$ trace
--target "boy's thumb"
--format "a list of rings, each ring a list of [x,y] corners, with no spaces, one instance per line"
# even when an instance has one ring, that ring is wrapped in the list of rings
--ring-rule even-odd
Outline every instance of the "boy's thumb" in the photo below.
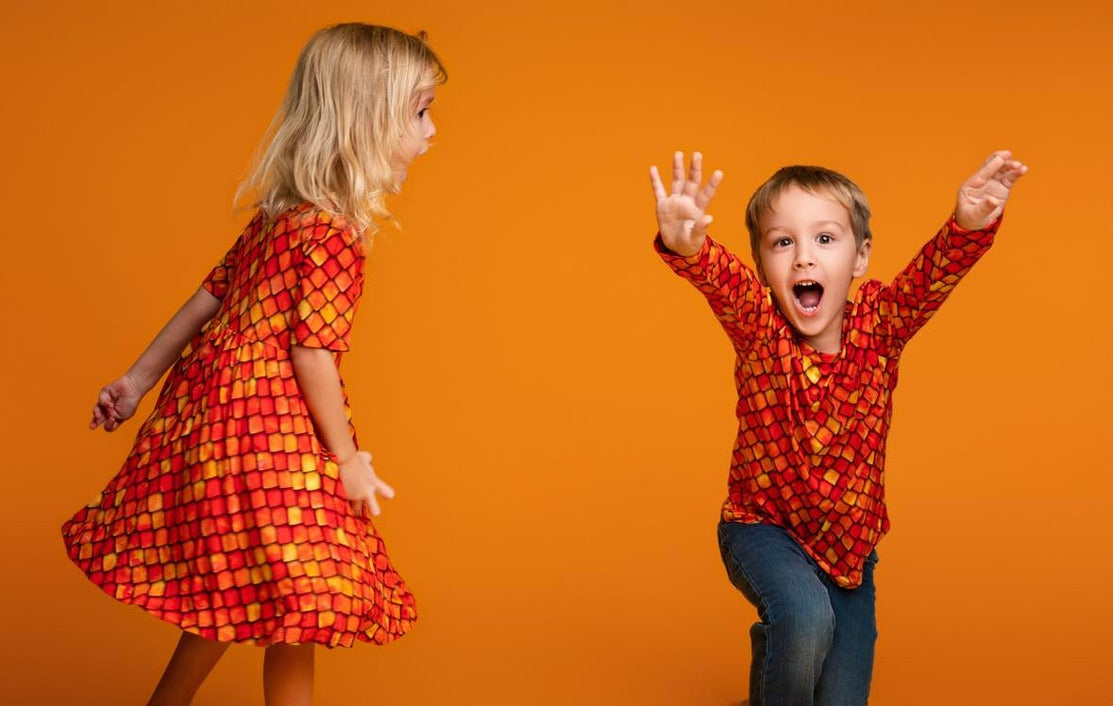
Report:
[[[694,234],[701,236],[705,235],[711,222],[713,221],[713,217],[710,215],[703,215],[694,229]]]

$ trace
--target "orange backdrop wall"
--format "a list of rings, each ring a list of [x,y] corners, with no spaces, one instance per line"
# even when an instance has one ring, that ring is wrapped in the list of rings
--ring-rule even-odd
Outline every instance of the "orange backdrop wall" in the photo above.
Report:
[[[421,618],[413,634],[391,646],[319,654],[319,704],[737,704],[744,696],[753,610],[727,582],[713,537],[734,431],[730,346],[700,296],[658,262],[649,245],[655,226],[646,167],[666,163],[674,149],[700,149],[727,177],[713,208],[716,238],[746,251],[742,209],[753,188],[783,163],[821,163],[852,175],[872,198],[876,240],[870,276],[889,279],[948,215],[958,185],[993,148],[1009,147],[1033,169],[1018,187],[997,245],[904,355],[887,470],[893,530],[880,546],[876,704],[1101,703],[1112,690],[1109,528],[1111,509],[1109,271],[1113,11],[1100,2],[781,3],[569,0],[565,2],[210,2],[8,2],[0,11],[4,85],[3,373],[2,696],[4,703],[142,703],[177,637],[175,629],[105,597],[68,564],[57,527],[116,472],[138,424],[110,436],[84,429],[95,391],[125,368],[231,243],[247,216],[231,209],[232,194],[279,100],[300,45],[319,26],[352,19],[426,31],[451,73],[437,100],[438,145],[417,163],[394,207],[406,230],[378,238],[346,373],[361,435],[398,494],[379,523],[396,564],[418,596]],[[260,650],[232,649],[197,698],[199,704],[260,704]]]

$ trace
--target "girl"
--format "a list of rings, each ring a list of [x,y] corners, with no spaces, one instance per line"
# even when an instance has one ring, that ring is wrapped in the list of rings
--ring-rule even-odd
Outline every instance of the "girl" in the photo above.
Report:
[[[367,514],[379,515],[378,496],[392,498],[393,490],[374,473],[369,452],[359,451],[338,367],[362,288],[365,238],[391,217],[384,205],[384,193],[398,193],[410,162],[425,151],[435,130],[428,112],[435,86],[445,81],[445,70],[423,39],[384,27],[345,23],[316,33],[301,52],[286,96],[259,157],[241,192],[252,193],[259,211],[227,254],[123,377],[101,389],[90,425],[112,431],[133,415],[141,398],[174,362],[151,416],[143,425],[122,470],[96,499],[62,526],[69,556],[101,590],[182,628],[182,637],[151,699],[151,704],[187,704],[231,641],[265,646],[264,688],[267,705],[311,702],[314,644],[351,646],[357,639],[382,644],[407,633],[416,618],[413,598],[393,568]]]

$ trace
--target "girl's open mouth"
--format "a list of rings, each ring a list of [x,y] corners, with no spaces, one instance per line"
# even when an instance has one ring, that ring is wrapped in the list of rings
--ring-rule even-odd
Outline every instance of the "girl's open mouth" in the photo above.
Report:
[[[806,314],[812,314],[818,311],[823,293],[823,287],[818,283],[810,280],[800,282],[793,285],[793,294],[799,309]]]

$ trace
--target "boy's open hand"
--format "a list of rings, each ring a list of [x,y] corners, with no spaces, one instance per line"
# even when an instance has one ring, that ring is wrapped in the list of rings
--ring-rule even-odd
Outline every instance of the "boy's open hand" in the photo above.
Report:
[[[968,230],[979,230],[999,219],[1012,188],[1016,181],[1028,171],[1028,167],[1020,162],[1012,159],[1012,153],[1007,150],[1001,150],[990,155],[980,169],[962,184],[959,190],[955,211],[955,222],[962,228]]]
[[[708,227],[712,220],[705,212],[723,178],[723,173],[717,169],[702,187],[702,155],[698,152],[693,153],[686,180],[684,176],[683,151],[674,153],[672,190],[671,194],[667,194],[655,165],[650,168],[650,178],[656,201],[656,212],[659,230],[665,246],[670,250],[682,256],[688,257],[699,252],[706,237]]]

